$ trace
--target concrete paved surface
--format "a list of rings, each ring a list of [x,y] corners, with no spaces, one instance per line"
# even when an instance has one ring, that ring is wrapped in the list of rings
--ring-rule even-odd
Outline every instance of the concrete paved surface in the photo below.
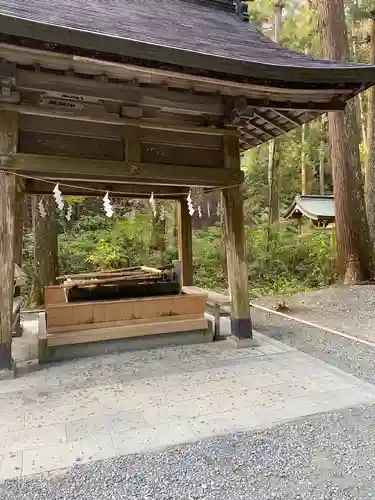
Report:
[[[290,347],[259,335],[260,347],[255,349],[235,349],[225,341],[206,345],[166,348],[149,351],[121,353],[99,358],[83,359],[49,367],[21,378],[0,383],[0,476],[2,480],[69,468],[74,465],[136,453],[160,450],[165,447],[244,430],[269,427],[275,424],[300,417],[375,401],[375,390],[373,386]]]
[[[38,326],[37,315],[28,313],[28,314],[21,315],[23,330],[23,336],[13,339],[12,346],[12,357],[18,362],[25,362],[29,360],[37,359],[38,355]]]

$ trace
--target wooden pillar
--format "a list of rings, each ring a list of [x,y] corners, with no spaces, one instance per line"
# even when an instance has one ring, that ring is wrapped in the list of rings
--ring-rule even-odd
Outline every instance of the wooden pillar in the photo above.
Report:
[[[24,205],[23,185],[22,181],[18,180],[17,185],[16,199],[15,218],[15,244],[14,259],[16,264],[20,267],[22,267],[23,236]]]
[[[14,282],[15,227],[16,215],[16,205],[17,183],[16,177],[11,174],[0,172],[0,286],[0,370],[10,370],[12,366],[11,348],[12,336],[12,313]],[[0,120],[0,155],[12,154],[16,152],[18,139],[18,113],[1,111]]]
[[[244,222],[243,201],[242,186],[236,186],[223,190],[222,196],[224,212],[224,218],[225,236],[227,259],[228,280],[231,303],[231,332],[233,336],[239,339],[252,339],[252,325],[250,315],[250,308],[248,292],[248,278],[247,259],[246,242]]]
[[[222,204],[224,211],[224,238],[226,246],[228,280],[231,304],[231,333],[237,339],[252,339],[252,324],[250,314],[250,305],[248,293],[248,280],[247,255],[245,229],[243,205],[243,195],[242,186],[240,185],[222,190]],[[225,167],[238,170],[240,169],[240,164],[239,143],[238,138],[226,135],[223,139],[223,155]]]
[[[180,199],[178,205],[178,245],[179,259],[181,262],[182,286],[189,286],[193,285],[193,266],[192,243],[192,219],[189,213],[186,200],[184,199]]]

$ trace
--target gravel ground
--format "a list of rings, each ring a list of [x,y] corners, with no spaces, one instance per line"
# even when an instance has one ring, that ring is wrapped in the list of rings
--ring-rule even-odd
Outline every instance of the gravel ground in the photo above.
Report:
[[[257,331],[331,364],[368,382],[375,384],[375,372],[373,368],[375,356],[375,348],[314,328],[252,308],[252,315],[254,327]],[[288,314],[343,332],[359,338],[364,338],[375,343],[375,287],[370,285],[351,287],[334,287],[324,290],[296,295],[286,300],[287,305],[292,309]],[[273,298],[257,302],[272,309],[280,301]]]
[[[254,302],[272,308],[276,305],[284,300],[291,310],[289,314],[321,325],[348,334],[370,341],[375,343],[375,285],[362,285],[358,286],[337,286],[328,288],[313,292],[300,293],[288,298],[278,298],[272,297],[260,299]]]
[[[9,481],[0,486],[0,499],[5,500],[152,500],[189,500],[193,499],[216,500],[245,500],[350,499],[375,499],[375,406],[367,406],[297,420],[273,428],[206,440],[196,443],[177,446],[161,453],[136,455],[75,467],[63,475],[48,478],[37,476],[21,481]]]

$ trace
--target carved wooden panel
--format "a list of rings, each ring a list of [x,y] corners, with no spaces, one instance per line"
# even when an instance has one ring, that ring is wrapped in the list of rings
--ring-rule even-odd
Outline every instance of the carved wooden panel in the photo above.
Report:
[[[125,133],[127,127],[120,124],[118,125],[97,122],[76,120],[57,118],[48,116],[26,115],[21,114],[19,118],[19,128],[22,130],[55,133],[59,134],[77,135],[81,136],[106,137],[116,138],[120,137]]]
[[[192,166],[211,167],[222,167],[223,163],[221,149],[208,148],[190,147],[185,145],[165,144],[143,142],[141,145],[141,161],[145,162]]]
[[[19,138],[19,151],[23,153],[40,154],[54,155],[70,157],[107,160],[113,160],[122,161],[124,157],[123,139],[121,137],[115,138],[103,138],[66,134],[21,130]]]

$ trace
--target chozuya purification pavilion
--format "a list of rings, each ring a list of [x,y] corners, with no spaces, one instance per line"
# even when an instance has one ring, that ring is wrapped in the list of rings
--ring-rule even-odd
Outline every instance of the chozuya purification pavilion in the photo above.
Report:
[[[59,183],[64,194],[99,195],[121,192],[123,196],[166,198],[180,200],[180,256],[183,285],[192,285],[191,219],[185,202],[190,189],[196,187],[222,190],[229,285],[230,289],[232,335],[237,339],[252,338],[249,306],[243,207],[241,185],[240,152],[259,145],[313,119],[323,112],[343,110],[347,100],[375,83],[375,67],[319,60],[283,48],[260,33],[249,20],[246,1],[220,0],[0,0],[0,266],[0,369],[11,369],[12,307],[14,264],[20,260],[20,203],[23,193],[51,194],[54,182]]]

